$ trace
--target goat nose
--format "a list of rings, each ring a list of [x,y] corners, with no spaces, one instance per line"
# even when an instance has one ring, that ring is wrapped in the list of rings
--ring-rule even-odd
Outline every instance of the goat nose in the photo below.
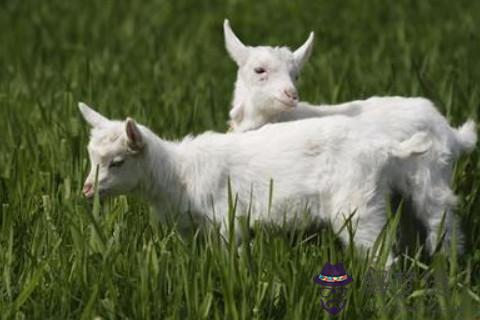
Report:
[[[293,100],[297,100],[298,98],[298,94],[296,89],[294,88],[290,88],[288,89],[284,89],[284,94],[289,98]]]
[[[93,188],[93,185],[90,183],[85,183],[83,187],[83,190],[82,191],[85,196],[88,196],[91,192]]]

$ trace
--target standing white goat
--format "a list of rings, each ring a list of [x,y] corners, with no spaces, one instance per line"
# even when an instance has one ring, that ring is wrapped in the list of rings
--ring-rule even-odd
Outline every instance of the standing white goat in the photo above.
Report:
[[[88,149],[91,165],[91,170],[85,182],[83,192],[89,198],[95,195],[95,180],[97,176],[98,192],[101,197],[132,193],[146,198],[154,207],[162,220],[173,211],[164,209],[175,206],[181,224],[188,220],[187,211],[196,219],[213,221],[220,224],[221,230],[225,235],[228,216],[228,182],[230,178],[233,191],[238,195],[237,215],[245,215],[250,212],[252,224],[257,221],[280,223],[291,220],[307,211],[313,219],[330,222],[337,233],[353,211],[354,241],[356,246],[368,249],[372,247],[386,221],[385,200],[388,196],[392,176],[390,166],[400,159],[407,157],[424,157],[431,144],[427,134],[420,132],[401,142],[376,133],[348,117],[340,116],[269,125],[257,130],[240,134],[205,133],[195,138],[188,137],[177,143],[163,140],[145,127],[137,124],[131,119],[124,121],[111,121],[80,102],[79,107],[84,118],[92,127]],[[343,241],[348,242],[348,233],[345,228],[340,234]],[[270,184],[273,180],[273,198],[270,199]]]
[[[469,152],[474,148],[477,140],[474,121],[470,120],[458,129],[452,128],[429,100],[422,98],[388,97],[377,97],[328,106],[315,106],[299,101],[295,85],[295,80],[312,51],[313,41],[313,32],[301,47],[293,52],[284,47],[270,47],[266,46],[250,47],[244,45],[231,30],[228,20],[224,21],[224,31],[226,48],[239,67],[230,114],[232,131],[241,132],[259,128],[268,123],[287,121],[338,114],[351,116],[355,122],[371,131],[373,136],[377,134],[398,141],[407,139],[420,130],[428,133],[433,141],[432,150],[427,156],[397,161],[392,167],[393,187],[408,199],[412,199],[416,214],[427,228],[427,249],[431,253],[437,244],[437,230],[441,224],[443,213],[446,214],[444,249],[449,243],[454,221],[452,210],[457,200],[449,186],[452,174],[454,162],[462,152]],[[462,234],[457,228],[458,248],[462,250]]]

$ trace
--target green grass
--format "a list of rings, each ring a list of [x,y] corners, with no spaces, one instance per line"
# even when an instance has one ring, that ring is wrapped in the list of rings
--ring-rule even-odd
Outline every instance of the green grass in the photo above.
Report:
[[[312,236],[279,228],[257,226],[250,245],[237,255],[235,248],[221,246],[217,232],[181,238],[173,228],[154,224],[147,204],[124,196],[93,207],[82,198],[80,190],[88,169],[86,149],[88,131],[77,110],[76,101],[85,101],[110,117],[132,116],[166,138],[179,138],[187,134],[212,130],[225,131],[236,68],[225,52],[221,25],[224,17],[229,17],[234,29],[246,43],[299,46],[313,29],[317,35],[313,55],[300,78],[299,89],[303,100],[332,103],[377,95],[425,96],[433,100],[454,126],[471,117],[478,120],[480,103],[480,1],[353,1],[281,1],[277,0],[151,1],[23,1],[7,0],[0,3],[0,316],[7,319],[127,318],[134,319],[329,319],[320,306],[320,288],[311,281],[326,261],[343,262],[355,280],[349,287],[347,306],[338,319],[479,319],[480,313],[480,163],[478,149],[458,162],[453,184],[460,201],[458,212],[466,237],[466,254],[437,254],[431,259],[405,259],[393,271],[412,272],[412,289],[390,277],[384,292],[371,292],[368,279],[370,260],[357,254],[351,247],[342,248],[328,227]],[[385,253],[391,247],[397,219],[391,218],[383,238],[377,241]]]

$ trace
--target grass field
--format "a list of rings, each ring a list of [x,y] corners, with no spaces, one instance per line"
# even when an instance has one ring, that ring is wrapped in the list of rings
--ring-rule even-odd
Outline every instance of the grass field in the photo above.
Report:
[[[348,303],[338,319],[480,319],[480,155],[478,151],[459,160],[453,184],[460,200],[458,211],[466,237],[466,253],[460,257],[455,251],[428,259],[405,258],[392,270],[412,275],[411,289],[389,275],[386,286],[373,291],[368,269],[371,262],[350,248],[342,248],[329,228],[322,229],[316,236],[287,232],[284,228],[256,227],[252,245],[239,253],[233,247],[224,250],[216,233],[181,238],[172,228],[153,223],[147,204],[124,196],[94,207],[81,197],[81,187],[89,166],[86,150],[89,132],[77,109],[76,101],[85,101],[110,117],[123,118],[130,115],[168,139],[209,130],[225,131],[236,68],[223,47],[222,20],[228,16],[238,35],[248,44],[300,45],[312,29],[317,35],[313,54],[298,83],[302,100],[331,103],[379,95],[425,96],[433,100],[454,126],[472,117],[478,121],[480,105],[480,1],[379,1],[301,1],[180,0],[118,1],[2,0],[0,6],[0,316],[6,319],[118,319],[330,319],[320,304],[320,287],[311,281],[326,262],[342,262],[354,279],[347,294]],[[393,215],[380,242],[386,251],[392,246],[398,215]]]

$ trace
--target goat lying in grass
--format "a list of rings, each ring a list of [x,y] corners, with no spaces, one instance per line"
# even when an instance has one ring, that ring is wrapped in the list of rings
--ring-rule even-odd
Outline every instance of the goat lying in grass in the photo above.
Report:
[[[397,141],[407,139],[420,130],[428,133],[432,141],[431,152],[421,157],[408,157],[402,160],[392,162],[389,171],[391,187],[402,194],[405,199],[411,199],[417,217],[425,224],[427,231],[427,249],[431,254],[437,244],[438,232],[444,212],[446,232],[443,247],[448,246],[454,223],[454,216],[452,210],[457,200],[449,186],[451,180],[454,163],[461,153],[471,151],[475,146],[477,139],[474,122],[470,120],[458,129],[452,128],[431,102],[425,98],[377,97],[328,106],[313,106],[305,102],[299,102],[295,84],[295,79],[311,53],[313,42],[313,32],[302,47],[293,52],[284,47],[270,47],[266,46],[252,47],[245,46],[236,36],[231,29],[228,20],[224,21],[224,29],[226,48],[239,67],[230,116],[231,129],[237,133],[259,128],[268,123],[279,122],[341,114],[349,116],[356,125],[366,128],[372,136],[378,135]],[[462,252],[462,233],[457,228],[458,250]],[[328,119],[321,123],[328,124]]]
[[[336,116],[325,119],[315,119],[270,125],[258,130],[240,134],[222,134],[209,132],[194,138],[188,137],[179,142],[172,142],[161,139],[146,127],[136,124],[131,118],[124,121],[109,120],[80,102],[79,107],[84,118],[92,127],[91,136],[88,148],[91,164],[91,170],[85,182],[83,192],[89,199],[95,195],[95,177],[98,176],[98,192],[100,197],[124,194],[135,194],[145,198],[153,205],[162,220],[166,219],[172,205],[177,206],[180,224],[188,221],[187,211],[198,221],[209,220],[219,223],[222,234],[226,233],[228,213],[228,179],[234,192],[238,195],[237,215],[245,215],[250,211],[252,223],[259,221],[282,223],[306,212],[315,220],[329,221],[337,232],[345,222],[345,218],[355,211],[352,221],[356,229],[353,242],[359,247],[370,249],[386,222],[385,200],[389,193],[391,167],[399,160],[412,157],[423,157],[430,147],[430,141],[425,133],[419,132],[408,139],[400,142],[377,133],[345,116]],[[269,208],[270,181],[273,181],[273,200]],[[348,234],[346,229],[339,234],[344,242],[348,242]]]

